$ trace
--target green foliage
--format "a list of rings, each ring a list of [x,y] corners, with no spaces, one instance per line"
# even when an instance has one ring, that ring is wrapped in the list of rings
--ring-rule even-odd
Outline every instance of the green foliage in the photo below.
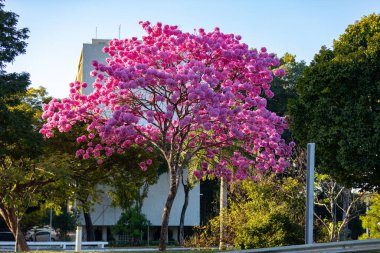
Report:
[[[67,240],[68,238],[68,232],[76,230],[75,229],[75,225],[76,227],[78,217],[77,217],[75,212],[72,212],[67,210],[67,206],[62,206],[60,210],[60,212],[53,212],[52,222],[52,226],[59,234],[59,238],[62,240]],[[45,209],[45,214],[43,221],[42,219],[42,223],[47,224],[49,224],[50,214],[49,216],[50,211],[49,209]]]
[[[26,44],[24,40],[28,38],[28,28],[17,29],[18,15],[14,13],[3,10],[4,4],[0,1],[0,67],[0,159],[9,156],[20,158],[25,152],[28,156],[38,154],[38,138],[42,139],[40,135],[34,131],[31,127],[33,123],[33,111],[30,110],[24,111],[25,107],[22,105],[27,105],[34,109],[35,107],[27,103],[27,101],[23,101],[27,88],[30,84],[29,78],[29,74],[25,73],[7,73],[3,70],[6,64],[13,61],[16,56],[25,52]]]
[[[350,187],[378,188],[380,184],[379,156],[380,152],[380,116],[379,112],[380,96],[380,45],[379,41],[380,35],[380,15],[373,14],[362,18],[359,22],[349,26],[344,34],[335,41],[333,49],[322,47],[319,53],[314,58],[310,66],[306,68],[302,77],[297,82],[298,99],[293,101],[289,105],[291,120],[291,130],[293,135],[297,140],[299,144],[305,146],[307,142],[316,142],[317,171],[331,175],[341,184]]]
[[[0,190],[0,209],[10,209],[16,216],[21,218],[24,214],[27,208],[29,207],[38,205],[39,201],[43,199],[45,195],[41,188],[52,181],[52,175],[47,171],[37,165],[34,160],[26,159],[18,160],[14,161],[8,158],[1,160],[0,175],[0,181],[1,185]]]
[[[4,215],[8,209],[18,217],[22,217],[26,206],[32,205],[38,202],[38,198],[31,198],[33,194],[37,195],[39,186],[51,180],[51,175],[45,169],[38,165],[37,158],[41,152],[42,137],[38,132],[38,123],[37,119],[40,115],[42,99],[47,94],[43,88],[37,89],[27,89],[30,83],[28,73],[22,73],[21,74],[13,73],[7,74],[3,69],[6,63],[12,62],[17,55],[25,53],[26,43],[24,40],[28,38],[28,28],[17,29],[18,15],[14,13],[3,10],[4,4],[0,0],[0,31],[1,35],[0,40],[0,186],[0,213]],[[38,181],[41,180],[39,185]]]
[[[37,119],[40,115],[41,105],[35,102],[37,98],[45,97],[46,92],[43,88],[35,89],[32,88],[24,91],[17,91],[17,93],[11,93],[7,86],[8,85],[12,85],[1,79],[4,78],[4,75],[0,77],[0,91],[5,92],[0,95],[0,159],[7,157],[12,157],[12,159],[19,159],[23,157],[33,158],[37,156],[41,153],[42,141],[42,137],[37,130],[39,123]],[[20,82],[25,81],[26,86],[29,84],[28,75],[22,75],[13,74],[19,80],[12,80],[12,82]]]
[[[37,89],[32,88],[23,93],[13,94],[14,100],[3,99],[7,112],[2,112],[10,120],[3,123],[2,127],[3,133],[6,137],[1,136],[0,141],[0,181],[2,186],[0,189],[0,203],[25,204],[32,205],[38,202],[38,198],[28,199],[26,195],[37,195],[39,187],[53,181],[53,172],[41,165],[41,153],[43,149],[43,143],[41,135],[38,132],[38,119],[41,113],[41,104],[45,97],[46,93],[43,88]],[[39,194],[44,195],[41,191]]]
[[[112,232],[117,235],[124,235],[128,237],[128,239],[132,241],[140,239],[146,230],[149,223],[144,214],[141,213],[140,209],[136,206],[131,206],[131,207],[127,209],[122,213],[120,218],[116,224],[112,227]]]
[[[63,199],[67,199],[67,186],[64,181],[65,175],[59,167],[53,166],[47,162],[58,158],[50,157],[51,153],[47,152],[48,147],[43,141],[42,137],[38,132],[39,120],[41,113],[41,104],[46,98],[46,91],[41,87],[40,89],[29,89],[24,92],[13,94],[8,97],[0,97],[3,108],[7,109],[0,112],[0,117],[4,125],[1,125],[0,138],[0,214],[14,235],[20,230],[20,224],[28,208],[43,205],[48,205],[52,206],[56,203],[61,203]],[[21,237],[18,245],[21,250],[27,250],[27,245]]]
[[[25,53],[25,49],[27,45],[25,41],[28,37],[29,30],[27,28],[17,29],[18,15],[12,12],[6,11],[3,10],[4,5],[2,0],[0,2],[0,32],[1,36],[0,41],[0,75],[6,63],[12,62],[17,55]]]
[[[183,247],[200,248],[208,248],[217,246],[219,243],[219,220],[218,218],[214,218],[209,220],[208,224],[204,226],[194,226],[193,228],[194,234],[191,236],[185,239]],[[233,240],[230,238],[226,238],[226,241],[230,242]],[[229,234],[226,235],[229,236]]]
[[[242,248],[272,247],[299,244],[303,242],[303,228],[298,224],[302,224],[304,217],[304,206],[305,200],[303,194],[299,194],[303,191],[302,185],[296,180],[289,177],[281,179],[272,176],[268,178],[264,178],[259,182],[252,182],[248,181],[244,182],[242,186],[243,192],[239,192],[237,195],[233,197],[229,213],[229,223],[236,236],[234,240],[235,246]]]
[[[305,61],[297,62],[295,56],[287,53],[280,59],[281,63],[280,68],[284,68],[286,72],[286,77],[277,77],[275,76],[271,84],[271,89],[275,95],[272,99],[268,99],[268,104],[267,109],[279,115],[284,116],[286,115],[288,110],[287,108],[288,100],[291,99],[295,99],[297,96],[296,90],[295,88],[297,80],[301,77],[303,72],[306,67]]]
[[[283,246],[303,243],[303,230],[301,226],[291,221],[287,214],[280,213],[270,213],[253,223],[248,227],[238,234],[235,240],[236,245],[241,248],[247,249],[254,248],[262,248],[278,246]]]
[[[108,182],[109,172],[105,167],[98,165],[94,159],[90,159],[86,160],[75,157],[75,151],[81,148],[81,144],[76,143],[76,137],[82,135],[85,131],[85,126],[78,125],[73,127],[72,131],[65,133],[55,133],[55,138],[51,138],[45,141],[47,142],[49,155],[45,160],[46,166],[50,166],[58,168],[58,170],[64,174],[60,179],[64,178],[70,191],[70,197],[74,202],[74,199],[78,200],[78,207],[82,207],[86,210],[90,209],[91,205],[98,201],[100,191],[97,186],[100,184],[105,184]]]
[[[362,222],[363,229],[364,228],[368,228],[370,232],[370,234],[369,238],[368,238],[366,234],[364,234],[359,238],[362,239],[376,238],[380,238],[380,194],[373,194],[370,198],[370,207],[365,216],[359,217]]]
[[[245,249],[249,248],[270,247],[300,244],[304,243],[303,229],[305,206],[304,208],[305,198],[303,185],[296,180],[290,177],[279,178],[275,176],[263,178],[257,182],[247,181],[231,184],[231,193],[229,199],[229,206],[226,217],[226,244]],[[197,228],[195,234],[192,238],[188,238],[184,245],[202,247],[218,246],[219,241],[219,217],[216,217],[210,220],[207,226]]]

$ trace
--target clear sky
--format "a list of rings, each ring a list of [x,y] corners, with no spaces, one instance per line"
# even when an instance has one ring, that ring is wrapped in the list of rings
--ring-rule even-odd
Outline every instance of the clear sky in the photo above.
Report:
[[[82,44],[91,42],[97,28],[97,38],[111,39],[118,37],[118,28],[121,24],[121,38],[135,36],[142,37],[143,31],[137,23],[141,20],[148,20],[153,23],[159,21],[165,24],[178,25],[184,31],[191,32],[196,28],[204,27],[207,31],[217,26],[221,28],[221,32],[238,34],[242,36],[242,41],[252,47],[259,48],[265,46],[269,52],[274,52],[280,56],[287,52],[297,55],[297,60],[305,60],[308,64],[322,45],[331,46],[333,40],[343,33],[347,26],[364,16],[374,12],[380,14],[380,0],[240,0],[142,0],[10,0],[6,0],[4,9],[13,11],[20,15],[19,22],[19,27],[28,27],[30,31],[30,37],[28,41],[27,53],[16,58],[15,62],[7,67],[7,71],[25,71],[31,74],[32,87],[45,86],[51,96],[61,98],[68,95],[68,84],[75,79]]]

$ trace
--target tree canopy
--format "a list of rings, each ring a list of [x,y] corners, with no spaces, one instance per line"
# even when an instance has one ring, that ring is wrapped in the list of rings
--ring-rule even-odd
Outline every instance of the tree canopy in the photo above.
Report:
[[[275,76],[271,85],[271,90],[274,92],[275,96],[268,100],[268,110],[276,113],[281,116],[285,116],[288,112],[288,100],[297,98],[296,85],[297,80],[302,76],[303,72],[306,67],[306,63],[304,61],[296,62],[296,56],[288,53],[285,53],[280,59],[280,65],[286,72],[286,76]]]
[[[380,15],[372,14],[349,26],[345,32],[335,41],[332,49],[323,46],[297,83],[298,99],[290,103],[291,129],[293,135],[302,146],[309,142],[316,142],[316,149],[317,167],[319,172],[331,175],[346,186],[370,188],[380,188],[380,178],[379,158],[380,150],[380,119],[379,112],[380,96]]]

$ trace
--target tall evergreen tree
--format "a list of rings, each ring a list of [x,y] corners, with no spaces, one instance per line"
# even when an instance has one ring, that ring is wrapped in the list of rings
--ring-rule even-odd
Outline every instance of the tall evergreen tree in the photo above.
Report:
[[[291,129],[293,134],[302,146],[308,142],[316,142],[317,165],[319,172],[329,174],[346,186],[352,187],[375,188],[380,189],[380,116],[379,112],[380,98],[380,15],[372,14],[349,26],[344,33],[335,41],[332,49],[323,46],[297,83],[298,99],[290,103],[290,112],[292,119]]]

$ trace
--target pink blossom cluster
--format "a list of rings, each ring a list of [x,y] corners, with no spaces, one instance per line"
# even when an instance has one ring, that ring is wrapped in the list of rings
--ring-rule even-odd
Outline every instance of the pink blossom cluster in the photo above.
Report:
[[[88,84],[77,82],[70,84],[70,96],[60,101],[56,99],[44,106],[43,118],[46,122],[40,132],[50,138],[56,129],[62,132],[69,131],[73,125],[79,122],[86,122],[88,134],[77,138],[78,142],[87,143],[87,149],[79,149],[75,155],[82,158],[97,157],[100,164],[101,157],[123,152],[133,145],[138,145],[150,152],[156,147],[170,164],[178,166],[186,162],[185,157],[201,156],[203,161],[195,175],[200,178],[211,174],[231,180],[238,180],[267,171],[283,172],[288,165],[287,159],[291,154],[293,143],[286,144],[281,136],[287,125],[285,119],[266,109],[267,99],[275,96],[269,87],[274,75],[285,76],[284,69],[276,69],[280,61],[265,49],[249,49],[247,45],[240,42],[242,37],[223,33],[217,28],[210,32],[200,29],[194,34],[182,32],[177,26],[163,25],[159,23],[152,25],[148,22],[140,22],[147,34],[140,40],[133,38],[121,40],[114,39],[103,51],[110,56],[105,65],[94,61],[91,75],[96,77],[91,95],[83,95],[80,90]],[[153,162],[149,160],[140,163],[141,170],[146,170]]]

